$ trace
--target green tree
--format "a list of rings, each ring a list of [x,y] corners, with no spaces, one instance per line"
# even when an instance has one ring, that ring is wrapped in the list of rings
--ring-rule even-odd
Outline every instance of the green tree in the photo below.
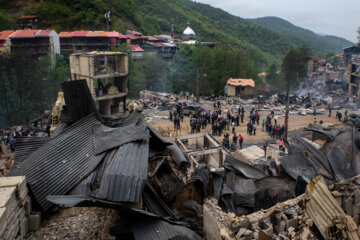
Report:
[[[279,66],[274,63],[270,64],[266,70],[266,81],[267,83],[275,86],[279,86],[279,80],[280,80],[278,72],[279,70]]]
[[[58,56],[55,62],[48,57],[42,57],[36,62],[30,55],[22,54],[13,54],[9,56],[1,55],[0,60],[0,126],[9,126],[27,123],[31,119],[39,116],[40,112],[50,108],[56,99],[57,93],[61,88],[60,83],[67,80],[69,71],[68,62],[62,58]]]

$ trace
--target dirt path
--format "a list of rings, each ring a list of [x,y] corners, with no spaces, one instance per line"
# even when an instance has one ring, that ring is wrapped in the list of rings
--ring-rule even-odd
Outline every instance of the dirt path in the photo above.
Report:
[[[184,116],[184,122],[181,122],[181,129],[176,132],[174,128],[173,122],[169,120],[158,119],[150,121],[150,124],[153,126],[163,134],[166,135],[169,133],[173,136],[180,135],[191,134],[190,121],[189,117]],[[245,115],[244,123],[240,123],[240,126],[237,126],[235,130],[238,136],[240,133],[244,138],[244,145],[248,145],[257,144],[263,141],[271,139],[266,132],[262,132],[261,128],[259,125],[255,136],[251,136],[247,134],[246,129],[246,125],[250,119]],[[289,115],[289,131],[300,129],[308,126],[309,124],[314,122],[314,116],[312,115],[300,116],[302,115]],[[316,117],[318,124],[322,120],[324,124],[329,123],[341,126],[344,126],[344,124],[336,119],[334,112],[332,117],[328,117],[326,114],[318,115]],[[271,111],[260,111],[260,125],[262,121]],[[211,125],[208,125],[206,129],[202,129],[201,131],[212,133]],[[284,124],[284,117],[279,117],[278,121],[280,125]],[[221,142],[224,136],[216,136],[216,139]],[[229,133],[231,138],[231,126],[230,130],[226,130],[222,133]]]

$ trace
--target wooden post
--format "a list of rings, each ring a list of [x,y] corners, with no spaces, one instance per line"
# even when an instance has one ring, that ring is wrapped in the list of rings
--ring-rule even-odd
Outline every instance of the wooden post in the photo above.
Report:
[[[199,69],[197,69],[196,84],[196,102],[199,103]]]
[[[289,110],[289,99],[290,95],[289,97],[290,94],[289,85],[287,89],[286,103],[285,118],[285,124],[284,139],[287,139],[288,131],[288,126]]]

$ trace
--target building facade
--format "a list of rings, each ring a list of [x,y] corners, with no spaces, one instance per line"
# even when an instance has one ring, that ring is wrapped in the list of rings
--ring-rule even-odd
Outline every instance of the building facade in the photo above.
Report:
[[[236,79],[230,78],[227,82],[227,83],[225,87],[225,95],[231,97],[239,96],[240,97],[246,99],[251,98],[255,95],[254,94],[255,83],[253,79]]]
[[[128,91],[128,54],[120,52],[90,52],[86,53],[74,53],[70,55],[70,64],[71,80],[85,79],[87,83],[94,100],[98,102],[100,114],[111,115],[120,111],[119,107],[121,103],[124,109],[125,108]]]

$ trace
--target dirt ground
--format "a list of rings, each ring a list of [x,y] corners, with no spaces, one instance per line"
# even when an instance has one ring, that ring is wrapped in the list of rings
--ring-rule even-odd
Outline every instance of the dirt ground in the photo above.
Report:
[[[271,140],[271,138],[266,132],[262,132],[261,128],[262,128],[261,124],[262,120],[266,118],[270,111],[260,111],[260,126],[258,126],[255,137],[253,134],[252,136],[248,135],[246,129],[247,129],[246,125],[249,121],[248,113],[249,112],[245,113],[244,123],[239,123],[241,124],[234,129],[238,136],[240,133],[244,138],[243,146],[258,144],[266,140]],[[185,116],[183,121],[180,125],[181,129],[176,132],[172,121],[163,119],[155,119],[150,121],[150,124],[158,130],[165,136],[170,134],[172,136],[191,134],[190,121],[189,117]],[[289,115],[289,132],[295,130],[303,128],[314,122],[314,116],[312,115],[300,116],[302,115]],[[337,126],[344,126],[344,123],[338,121],[335,117],[335,111],[333,111],[331,117],[328,117],[328,112],[325,114],[317,114],[316,117],[317,123],[319,123],[321,119],[325,124],[333,124]],[[212,133],[211,125],[208,125],[206,129],[201,129],[202,132]],[[278,120],[280,125],[284,124],[284,117],[280,116]],[[158,115],[165,116],[169,116],[168,112],[159,112]],[[230,130],[226,130],[222,133],[230,133],[230,139],[232,139],[231,127],[230,125]],[[223,136],[216,136],[215,138],[220,142],[222,142]],[[222,110],[231,108],[222,107]],[[345,110],[342,110],[343,116]],[[351,113],[349,110],[349,114]]]

